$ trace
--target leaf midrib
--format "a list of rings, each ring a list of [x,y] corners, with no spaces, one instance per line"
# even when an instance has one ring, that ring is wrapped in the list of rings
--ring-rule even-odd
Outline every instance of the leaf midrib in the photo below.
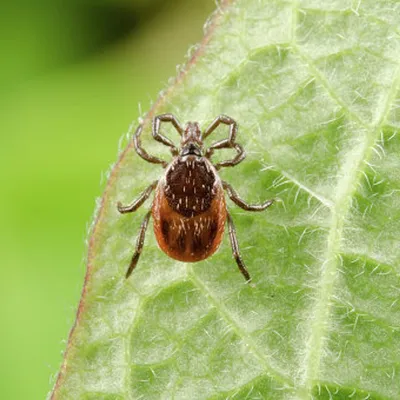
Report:
[[[306,64],[312,77],[317,80],[335,102],[361,127],[367,130],[365,138],[357,157],[353,158],[355,153],[349,152],[347,158],[350,174],[345,174],[337,187],[338,195],[334,203],[315,192],[286,172],[275,169],[291,182],[315,198],[324,206],[328,207],[332,214],[330,227],[327,239],[327,247],[324,260],[321,266],[321,277],[319,285],[317,300],[314,307],[314,316],[305,358],[302,386],[297,393],[301,398],[309,399],[318,375],[321,359],[323,344],[330,316],[331,299],[337,276],[340,260],[340,246],[343,235],[343,227],[351,206],[351,201],[358,184],[362,178],[365,167],[365,160],[369,159],[375,143],[380,134],[380,127],[385,120],[390,110],[390,105],[400,87],[400,65],[397,70],[381,114],[375,124],[367,124],[355,113],[350,111],[344,101],[334,91],[315,66],[312,60],[301,52],[297,45],[293,41],[290,45],[294,51]],[[256,346],[251,337],[244,332],[235,322],[228,310],[224,308],[218,300],[214,298],[208,288],[191,272],[190,279],[203,293],[216,308],[225,321],[231,325],[236,333],[240,337],[248,344],[254,355],[258,358],[266,373],[277,381],[293,387],[293,383],[269,366],[266,359],[257,350]],[[294,36],[297,24],[297,8],[298,2],[293,0],[293,24],[292,32]],[[240,64],[245,65],[246,59]],[[257,52],[263,49],[258,48]]]
[[[308,347],[309,351],[306,355],[305,371],[304,392],[304,399],[308,399],[311,394],[313,386],[317,378],[321,360],[322,348],[325,335],[328,328],[328,322],[330,314],[331,304],[330,300],[332,296],[334,286],[338,271],[338,265],[341,261],[339,252],[341,243],[344,223],[351,206],[351,201],[358,184],[361,180],[366,166],[365,161],[369,159],[372,151],[373,147],[380,135],[380,131],[379,127],[384,123],[390,110],[390,106],[400,86],[400,65],[399,65],[380,117],[375,125],[371,125],[358,157],[353,159],[353,153],[349,151],[348,156],[351,165],[350,172],[343,179],[339,181],[337,200],[332,211],[332,222],[327,241],[328,243],[325,261],[322,265],[322,270],[318,300],[315,306],[315,317],[312,326]]]

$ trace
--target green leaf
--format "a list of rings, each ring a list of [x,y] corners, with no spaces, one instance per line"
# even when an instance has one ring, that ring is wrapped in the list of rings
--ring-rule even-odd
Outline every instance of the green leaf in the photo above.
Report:
[[[238,141],[247,149],[247,159],[237,167],[224,169],[220,174],[247,200],[253,203],[278,196],[282,201],[263,213],[247,213],[227,201],[235,222],[242,255],[257,287],[246,285],[233,259],[227,236],[218,253],[202,263],[186,264],[174,261],[159,250],[150,226],[139,265],[128,280],[124,278],[143,216],[150,206],[150,201],[134,214],[120,215],[115,207],[118,200],[128,204],[163,171],[139,158],[130,143],[112,170],[90,238],[87,276],[76,322],[53,396],[62,399],[400,399],[400,161],[400,3],[394,0],[274,1],[240,0],[230,4],[224,1],[208,28],[205,38],[175,82],[156,102],[146,118],[142,144],[152,153],[168,158],[168,150],[150,139],[151,116],[172,111],[181,121],[198,120],[203,128],[222,112],[239,121]],[[226,129],[219,128],[212,140],[227,134]]]

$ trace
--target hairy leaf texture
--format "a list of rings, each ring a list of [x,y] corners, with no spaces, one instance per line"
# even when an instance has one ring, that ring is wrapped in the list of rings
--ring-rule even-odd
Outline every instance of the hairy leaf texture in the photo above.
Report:
[[[116,202],[128,203],[163,173],[161,168],[139,159],[130,142],[111,172],[91,235],[86,280],[79,311],[55,390],[53,399],[348,399],[400,399],[400,30],[400,3],[394,0],[270,0],[240,0],[222,3],[206,30],[206,36],[176,80],[159,99],[144,119],[143,144],[150,152],[169,158],[168,150],[151,140],[151,117],[164,112],[174,113],[182,123],[195,120],[204,128],[221,112],[239,121],[238,141],[247,149],[247,159],[236,168],[227,168],[220,173],[251,204],[275,197],[282,200],[263,213],[246,213],[228,201],[236,226],[242,254],[256,286],[246,285],[233,260],[227,236],[217,254],[202,263],[184,264],[170,259],[158,249],[150,226],[139,265],[127,281],[124,276],[131,257],[141,220],[152,203],[148,201],[136,214],[119,215]],[[228,129],[220,127],[209,141],[225,138]]]

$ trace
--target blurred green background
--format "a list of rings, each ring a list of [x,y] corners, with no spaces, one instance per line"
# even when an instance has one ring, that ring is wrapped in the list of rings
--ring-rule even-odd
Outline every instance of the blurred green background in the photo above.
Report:
[[[26,1],[2,4],[0,16],[0,122],[1,132],[0,155],[1,162],[0,175],[2,186],[0,199],[1,259],[0,294],[1,298],[0,363],[0,399],[44,399],[51,388],[60,365],[67,335],[73,323],[85,272],[86,234],[97,199],[105,185],[103,174],[116,159],[120,139],[139,115],[139,106],[144,113],[167,83],[168,78],[176,75],[176,65],[184,63],[187,48],[202,39],[204,22],[215,7],[214,0],[71,0],[67,2],[59,0],[30,2]]]

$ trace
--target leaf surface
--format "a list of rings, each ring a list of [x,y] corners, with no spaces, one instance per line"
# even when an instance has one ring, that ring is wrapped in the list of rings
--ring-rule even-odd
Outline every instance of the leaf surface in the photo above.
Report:
[[[168,158],[168,151],[151,140],[151,117],[162,112],[173,112],[181,122],[196,120],[205,128],[220,113],[230,115],[239,122],[238,142],[247,149],[247,159],[235,168],[227,168],[220,173],[251,204],[278,196],[282,201],[263,213],[247,213],[227,201],[234,218],[243,257],[257,287],[246,285],[233,260],[227,236],[218,253],[206,261],[190,265],[174,261],[159,251],[150,225],[139,265],[128,280],[124,279],[141,221],[152,203],[148,202],[134,214],[120,215],[115,207],[118,200],[127,204],[163,173],[160,168],[140,160],[130,143],[111,172],[90,240],[87,276],[75,326],[52,398],[59,399],[388,399],[400,398],[400,174],[400,4],[393,0],[275,1],[239,0],[232,3],[223,2],[208,28],[205,38],[173,85],[163,93],[146,118],[142,142],[149,152]],[[228,132],[220,127],[212,139],[221,139]]]

